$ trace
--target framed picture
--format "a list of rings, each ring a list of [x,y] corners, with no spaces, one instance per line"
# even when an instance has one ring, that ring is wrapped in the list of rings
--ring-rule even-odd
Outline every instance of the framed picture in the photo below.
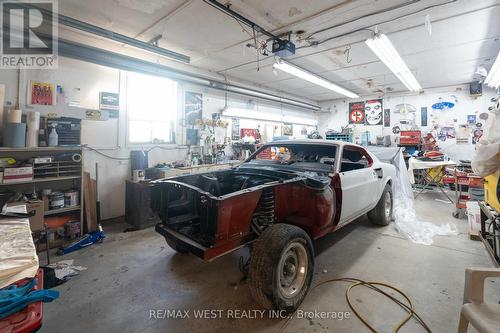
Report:
[[[365,124],[368,125],[382,125],[383,112],[382,103],[382,99],[372,99],[374,100],[369,100],[365,101],[364,105],[365,117]]]
[[[239,140],[240,138],[240,131],[239,118],[231,118],[231,139],[234,140]]]
[[[189,92],[185,92],[185,107],[184,105],[185,112],[185,119],[187,125],[194,125],[197,119],[202,119],[203,99],[201,93]]]
[[[355,102],[353,103],[349,103],[349,124],[364,124],[365,120],[365,103],[363,102]]]
[[[384,127],[390,127],[390,109],[384,109],[384,118],[383,116]]]
[[[426,127],[428,123],[428,114],[427,107],[421,107],[421,125],[422,127]]]
[[[34,105],[54,105],[55,101],[54,84],[45,82],[31,81],[30,86],[29,100],[29,104]]]
[[[293,136],[293,124],[289,123],[284,123],[282,129],[283,136]]]

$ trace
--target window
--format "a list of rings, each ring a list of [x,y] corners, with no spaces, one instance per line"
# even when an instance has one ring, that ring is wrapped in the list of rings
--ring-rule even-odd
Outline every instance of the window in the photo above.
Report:
[[[280,144],[279,141],[275,144],[269,144],[262,147],[247,163],[254,164],[263,165],[271,167],[277,167],[281,169],[286,168],[305,171],[310,171],[323,173],[327,173],[332,171],[335,165],[337,146],[322,144],[317,145],[313,144]]]
[[[361,169],[369,167],[372,163],[371,157],[363,150],[359,148],[355,147],[344,147],[342,155],[341,168],[340,172],[343,172]]]
[[[169,143],[173,142],[172,137],[174,120],[177,112],[177,85],[175,81],[164,78],[134,73],[127,73],[127,101],[128,123],[128,137],[129,143]]]

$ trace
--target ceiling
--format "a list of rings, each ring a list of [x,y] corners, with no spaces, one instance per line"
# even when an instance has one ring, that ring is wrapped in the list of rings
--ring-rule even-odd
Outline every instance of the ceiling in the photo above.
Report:
[[[482,65],[489,69],[500,49],[500,0],[464,0],[288,0],[273,1],[255,0],[231,0],[232,9],[275,34],[292,32],[292,40],[298,48],[295,55],[286,59],[362,96],[407,90],[363,42],[373,34],[367,30],[350,33],[361,28],[378,29],[388,36],[424,89],[470,83],[478,66]],[[59,2],[59,13],[145,41],[161,35],[159,46],[190,55],[192,68],[214,72],[229,80],[250,83],[318,102],[343,97],[338,94],[282,72],[273,71],[274,57],[261,55],[257,63],[257,49],[245,45],[253,43],[252,30],[200,0],[85,0],[67,0]],[[324,42],[314,47],[304,38],[317,30],[334,27],[310,37],[309,41]],[[63,31],[60,35],[73,34],[71,39],[80,38],[89,43],[91,37]],[[425,28],[424,21],[428,13],[431,21],[432,34]],[[265,41],[265,37],[257,36],[258,41]]]

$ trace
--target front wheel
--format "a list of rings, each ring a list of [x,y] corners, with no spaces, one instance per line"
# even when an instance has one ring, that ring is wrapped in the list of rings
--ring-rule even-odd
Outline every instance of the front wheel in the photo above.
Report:
[[[375,208],[368,212],[368,216],[371,222],[375,224],[385,226],[389,224],[393,218],[393,198],[392,189],[390,185],[386,184],[383,192],[380,199]]]
[[[314,252],[311,240],[305,231],[298,227],[286,224],[277,224],[269,227],[259,236],[254,245],[250,262],[249,273],[249,286],[254,299],[264,307],[270,309],[283,310],[287,312],[292,312],[296,310],[306,295],[310,287],[314,269]]]

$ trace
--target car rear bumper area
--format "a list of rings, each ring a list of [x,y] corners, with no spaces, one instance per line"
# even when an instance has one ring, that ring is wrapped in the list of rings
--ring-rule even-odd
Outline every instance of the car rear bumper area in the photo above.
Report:
[[[163,223],[157,223],[154,230],[163,236],[167,239],[171,240],[180,244],[187,249],[191,253],[197,256],[202,259],[205,259],[205,253],[207,249],[203,246],[199,244],[178,232],[169,228]]]

